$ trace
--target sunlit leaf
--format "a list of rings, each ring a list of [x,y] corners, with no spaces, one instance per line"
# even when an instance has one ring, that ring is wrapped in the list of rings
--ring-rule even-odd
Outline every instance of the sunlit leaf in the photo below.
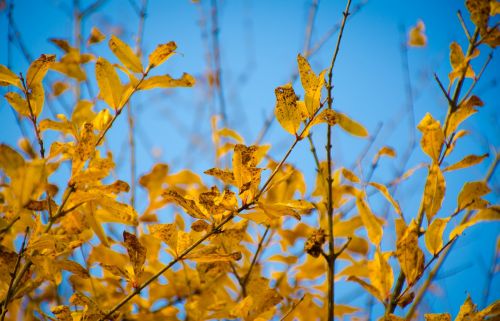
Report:
[[[426,45],[427,43],[427,38],[424,32],[425,30],[425,26],[422,20],[418,20],[417,25],[413,27],[412,28],[409,33],[408,40],[408,45],[414,47],[422,47]]]
[[[480,209],[485,207],[485,203],[481,197],[487,194],[491,191],[485,182],[479,181],[477,182],[469,182],[465,183],[460,192],[458,196],[457,203],[457,209],[460,210],[468,208],[471,209]]]
[[[137,89],[146,90],[156,88],[162,88],[185,87],[192,87],[196,82],[194,77],[186,73],[184,73],[181,78],[177,79],[173,78],[169,75],[155,76],[150,77],[141,82]]]
[[[161,44],[157,46],[153,52],[149,55],[149,68],[153,68],[159,66],[172,56],[175,52],[175,50],[177,46],[175,42],[172,41],[165,44]]]
[[[309,117],[312,117],[319,108],[320,104],[321,96],[321,91],[323,87],[324,83],[324,77],[325,71],[323,71],[318,75],[315,74],[308,62],[304,57],[299,54],[297,58],[301,82],[305,92],[304,100],[307,111]]]
[[[368,137],[368,133],[366,129],[360,124],[350,118],[346,115],[339,112],[336,112],[339,126],[348,133],[354,136],[364,137]]]
[[[280,87],[275,88],[276,101],[275,114],[276,118],[282,127],[288,132],[293,135],[297,134],[299,129],[302,122],[307,116],[307,111],[305,105],[298,102],[297,97],[294,90],[290,83]]]
[[[32,84],[40,84],[44,78],[51,65],[55,60],[55,55],[48,55],[42,54],[39,58],[33,61],[29,67],[26,76],[26,84],[28,88],[32,88]]]
[[[443,246],[443,234],[448,222],[451,218],[435,218],[429,226],[425,234],[425,243],[428,250],[431,254],[436,255],[440,251]]]
[[[382,239],[383,233],[383,229],[381,224],[372,212],[369,207],[366,201],[360,197],[356,197],[356,205],[358,209],[360,216],[367,231],[370,240],[374,245],[378,246]]]
[[[478,211],[475,215],[466,222],[457,226],[457,227],[453,229],[450,233],[449,239],[453,238],[457,235],[461,235],[464,230],[480,222],[491,221],[496,221],[500,220],[500,206],[495,205],[491,207]]]
[[[456,170],[459,169],[466,168],[480,163],[486,158],[490,155],[488,154],[485,154],[481,155],[468,155],[458,162],[445,168],[443,172]]]
[[[105,58],[99,57],[96,63],[95,68],[95,72],[98,86],[100,91],[99,95],[109,106],[115,109],[119,109],[121,107],[120,104],[123,88],[115,69]]]
[[[423,202],[424,208],[428,222],[431,222],[433,217],[435,216],[441,207],[445,195],[446,183],[443,175],[438,165],[433,163],[429,168],[427,179],[424,190],[424,200]]]
[[[137,279],[141,276],[144,263],[145,263],[147,250],[139,241],[137,237],[133,234],[123,231],[123,237],[124,241],[132,266],[133,266],[134,274]]]
[[[444,136],[443,131],[439,122],[434,119],[430,113],[427,113],[418,125],[417,127],[422,133],[421,146],[423,151],[429,156],[430,156],[434,163],[438,162],[440,155],[442,146],[444,142]]]
[[[115,55],[125,67],[126,67],[131,71],[137,73],[143,73],[143,67],[141,62],[139,58],[128,45],[112,34],[108,44],[110,48]]]
[[[418,244],[418,232],[416,223],[412,220],[411,224],[406,229],[402,237],[397,240],[396,253],[397,258],[402,270],[406,277],[407,282],[411,286],[416,282],[423,272],[424,266],[424,255]]]
[[[19,88],[23,88],[22,87],[19,77],[4,65],[0,64],[0,86],[7,86],[11,85],[15,86]]]

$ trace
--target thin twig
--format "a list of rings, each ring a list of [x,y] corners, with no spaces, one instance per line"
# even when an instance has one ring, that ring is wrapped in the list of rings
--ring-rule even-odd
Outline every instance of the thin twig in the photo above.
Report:
[[[332,163],[332,126],[328,123],[327,132],[327,142],[326,146],[327,162],[327,180],[328,190],[327,205],[328,227],[328,249],[329,247],[328,259],[328,321],[334,321],[335,282],[334,278],[335,270],[335,260],[336,260],[334,244],[333,221],[333,186]],[[327,92],[328,96],[327,99],[328,109],[332,109],[333,98],[332,97],[332,78],[333,70],[340,48],[342,38],[346,22],[349,15],[349,9],[351,4],[351,0],[347,0],[347,4],[343,13],[343,18],[328,73]]]

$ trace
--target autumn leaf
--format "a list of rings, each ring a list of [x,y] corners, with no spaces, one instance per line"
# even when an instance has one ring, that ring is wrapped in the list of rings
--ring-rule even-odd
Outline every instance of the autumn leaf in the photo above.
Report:
[[[19,77],[9,69],[5,66],[0,64],[0,86],[7,86],[11,85],[15,86],[19,88],[23,88],[22,87]]]
[[[177,46],[175,42],[172,41],[165,44],[161,44],[157,46],[153,52],[149,55],[149,63],[148,65],[150,69],[161,65],[173,55]]]
[[[443,169],[443,172],[456,170],[459,169],[470,167],[480,163],[486,158],[490,155],[488,154],[485,154],[481,155],[468,155],[458,162]]]
[[[451,315],[448,313],[441,313],[431,314],[427,313],[429,314],[424,314],[425,321],[451,321]]]
[[[481,197],[487,194],[491,191],[485,182],[480,181],[476,182],[469,182],[465,183],[460,192],[458,196],[457,203],[457,211],[462,210],[467,208],[472,209],[480,209],[485,207],[488,203],[484,200]]]
[[[356,205],[358,209],[359,214],[366,229],[370,240],[375,246],[379,245],[382,239],[383,231],[382,225],[370,209],[366,201],[360,197],[356,197]]]
[[[484,105],[480,98],[474,95],[472,95],[459,105],[457,109],[449,117],[448,126],[446,130],[446,137],[450,136],[454,132],[455,132],[460,124],[468,118],[477,112],[476,106],[480,107]]]
[[[448,222],[451,218],[438,218],[433,220],[425,233],[425,243],[428,250],[431,254],[435,255],[442,249],[443,245],[443,234]]]
[[[173,78],[169,75],[155,76],[150,77],[144,80],[139,84],[138,89],[142,90],[146,90],[156,88],[162,88],[185,87],[191,87],[195,85],[196,81],[194,77],[186,73],[185,73],[178,79]]]
[[[408,40],[408,45],[414,47],[422,47],[426,45],[427,43],[427,38],[424,32],[425,30],[425,26],[422,20],[418,20],[417,25],[413,27],[412,28],[409,33]]]
[[[418,244],[418,232],[416,223],[412,220],[411,224],[406,229],[401,237],[397,241],[396,252],[396,256],[403,272],[405,274],[408,284],[411,286],[417,281],[423,272],[424,266],[424,255]]]
[[[140,243],[137,237],[133,234],[124,231],[123,234],[124,243],[128,253],[130,261],[133,267],[134,273],[136,280],[140,278],[146,258],[147,249]]]
[[[173,202],[182,207],[186,212],[188,214],[194,218],[201,219],[205,219],[209,217],[204,213],[203,213],[194,200],[186,198],[181,195],[173,190],[168,190],[162,194],[166,202]]]
[[[123,65],[131,71],[137,73],[143,73],[143,67],[141,62],[139,58],[128,45],[112,34],[108,44],[110,48],[115,55],[120,61]]]
[[[87,45],[90,45],[102,42],[106,37],[97,27],[93,27],[90,32],[90,33],[89,37],[87,41]]]
[[[300,75],[301,82],[305,92],[305,96],[304,100],[307,111],[309,117],[312,118],[313,116],[320,107],[321,93],[324,83],[324,77],[326,70],[323,71],[318,75],[315,74],[308,62],[300,53],[297,57],[298,67]]]
[[[429,168],[427,179],[424,190],[424,198],[423,202],[424,208],[428,222],[431,222],[433,217],[435,216],[441,207],[445,194],[446,183],[443,175],[438,165],[433,163]]]
[[[500,206],[495,205],[491,207],[483,209],[479,211],[472,217],[467,221],[461,224],[456,227],[450,232],[449,239],[453,238],[457,235],[461,235],[464,230],[481,222],[488,221],[496,221],[500,220]]]
[[[426,114],[417,127],[422,133],[421,146],[423,151],[429,156],[430,156],[434,163],[438,162],[443,144],[445,139],[443,131],[439,122],[434,119],[430,113],[426,113]]]
[[[453,70],[449,74],[449,79],[452,84],[456,78],[460,78],[463,74],[467,78],[474,78],[475,74],[469,61],[480,53],[476,50],[471,56],[465,57],[465,56],[461,47],[458,43],[452,42],[450,46],[450,62]]]
[[[46,75],[51,65],[55,60],[55,55],[48,55],[42,54],[39,58],[33,61],[29,67],[26,76],[26,86],[31,89],[34,84],[40,84]]]
[[[123,88],[115,69],[105,58],[99,57],[95,65],[95,71],[97,83],[100,91],[99,95],[108,105],[116,110],[121,108],[120,104]]]
[[[299,129],[302,122],[307,116],[307,112],[306,107],[304,103],[299,103],[296,95],[290,83],[280,87],[275,88],[276,101],[275,114],[276,118],[282,127],[288,132],[293,135],[297,135]]]
[[[360,124],[350,118],[346,115],[342,113],[338,112],[336,112],[338,123],[339,126],[348,133],[354,136],[363,137],[367,137],[368,133],[366,129]]]
[[[15,92],[8,92],[4,96],[8,102],[16,112],[23,116],[27,117],[31,117],[31,113],[29,109],[27,101],[19,94]]]

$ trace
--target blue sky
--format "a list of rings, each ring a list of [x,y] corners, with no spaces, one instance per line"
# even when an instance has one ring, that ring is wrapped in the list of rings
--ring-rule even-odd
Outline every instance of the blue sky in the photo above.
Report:
[[[384,160],[373,179],[383,182],[393,175],[408,142],[408,115],[404,112],[406,103],[405,80],[402,64],[401,44],[406,38],[406,30],[420,19],[425,23],[428,42],[425,48],[409,48],[408,55],[411,82],[413,89],[415,118],[417,123],[427,111],[442,122],[448,106],[432,76],[435,72],[447,86],[447,75],[450,70],[448,55],[450,41],[456,41],[465,47],[466,40],[456,15],[457,10],[461,10],[468,21],[468,15],[462,1],[416,1],[370,0],[348,21],[334,72],[334,107],[362,123],[372,134],[381,122],[382,128],[374,146],[391,145],[399,152],[395,162]],[[196,88],[164,92],[160,91],[139,95],[132,100],[137,128],[137,171],[139,175],[147,172],[156,161],[167,162],[174,172],[187,167],[198,173],[215,165],[209,137],[210,124],[209,117],[215,105],[205,94],[206,50],[200,26],[200,7],[187,0],[179,1],[150,0],[143,41],[145,53],[150,52],[157,44],[175,40],[180,52],[160,68],[160,72],[179,76],[186,71],[199,79]],[[274,88],[289,82],[296,69],[296,55],[302,51],[310,1],[266,1],[232,0],[219,2],[219,17],[223,84],[230,126],[237,130],[250,145],[258,136],[275,103]],[[442,271],[435,296],[429,295],[425,303],[432,311],[456,313],[469,292],[476,303],[481,304],[485,278],[485,269],[489,268],[500,226],[496,223],[472,228],[458,242]],[[16,0],[14,11],[14,19],[31,56],[36,57],[42,53],[61,53],[47,39],[52,37],[72,40],[71,1],[41,0],[34,1]],[[472,132],[450,157],[450,164],[469,154],[482,154],[498,148],[500,143],[498,85],[500,61],[494,57],[475,91],[485,103],[481,111],[466,122],[464,127]],[[86,39],[92,26],[98,26],[106,35],[117,34],[128,43],[134,43],[139,20],[128,0],[108,0],[97,12],[85,20],[83,34]],[[447,175],[447,195],[440,216],[454,210],[456,196],[466,180],[481,180],[491,161],[491,157],[476,167]],[[313,45],[340,20],[345,3],[341,1],[320,1],[312,37]],[[340,166],[350,167],[367,142],[334,130],[334,160]],[[129,179],[126,120],[123,116],[110,132],[108,143],[119,162],[118,172],[120,177]],[[14,44],[8,57],[6,14],[2,11],[0,23],[0,63],[11,67],[14,72],[26,71],[28,63]],[[397,197],[410,216],[418,206],[426,174],[424,168],[398,190]],[[3,98],[0,102],[0,136],[2,141],[15,145],[20,133],[9,106]],[[294,151],[289,161],[304,171],[310,191],[314,180],[314,165],[307,142],[303,142]],[[272,144],[271,155],[279,159],[293,139],[275,122],[262,142]],[[316,72],[328,67],[336,40],[335,33],[309,61]],[[324,130],[318,129],[313,135],[320,157],[324,156]],[[91,49],[95,53],[116,62],[104,42]],[[418,148],[411,156],[407,169],[428,159]],[[499,172],[491,180],[495,190],[487,197],[491,202],[498,203]],[[481,47],[481,57],[473,64],[477,71],[491,48]],[[385,207],[384,200],[375,198],[372,202],[373,209],[380,214]],[[500,293],[492,291],[489,302],[499,298]],[[500,280],[497,276],[491,289],[500,288]],[[209,3],[201,1],[204,13],[208,13]],[[61,106],[54,101],[55,113],[62,112]],[[79,1],[84,8],[94,1]],[[374,154],[371,149],[365,167]],[[52,116],[46,108],[43,117]],[[96,108],[102,108],[105,104],[101,101]],[[300,92],[298,81],[294,86]]]

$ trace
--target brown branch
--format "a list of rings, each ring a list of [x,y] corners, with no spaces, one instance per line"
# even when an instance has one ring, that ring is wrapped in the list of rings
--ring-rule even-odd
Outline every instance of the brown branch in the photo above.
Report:
[[[328,226],[328,249],[329,247],[328,259],[328,321],[334,321],[335,282],[334,278],[335,270],[335,260],[336,260],[334,244],[333,221],[333,194],[332,155],[332,126],[328,123],[327,132],[327,142],[326,146],[327,162],[327,179],[328,191],[327,204]],[[347,4],[343,13],[343,18],[328,73],[328,80],[326,88],[328,94],[327,99],[328,109],[332,109],[333,98],[332,97],[332,78],[333,70],[340,48],[342,38],[346,22],[349,15],[349,9],[351,4],[351,0],[347,0]]]

